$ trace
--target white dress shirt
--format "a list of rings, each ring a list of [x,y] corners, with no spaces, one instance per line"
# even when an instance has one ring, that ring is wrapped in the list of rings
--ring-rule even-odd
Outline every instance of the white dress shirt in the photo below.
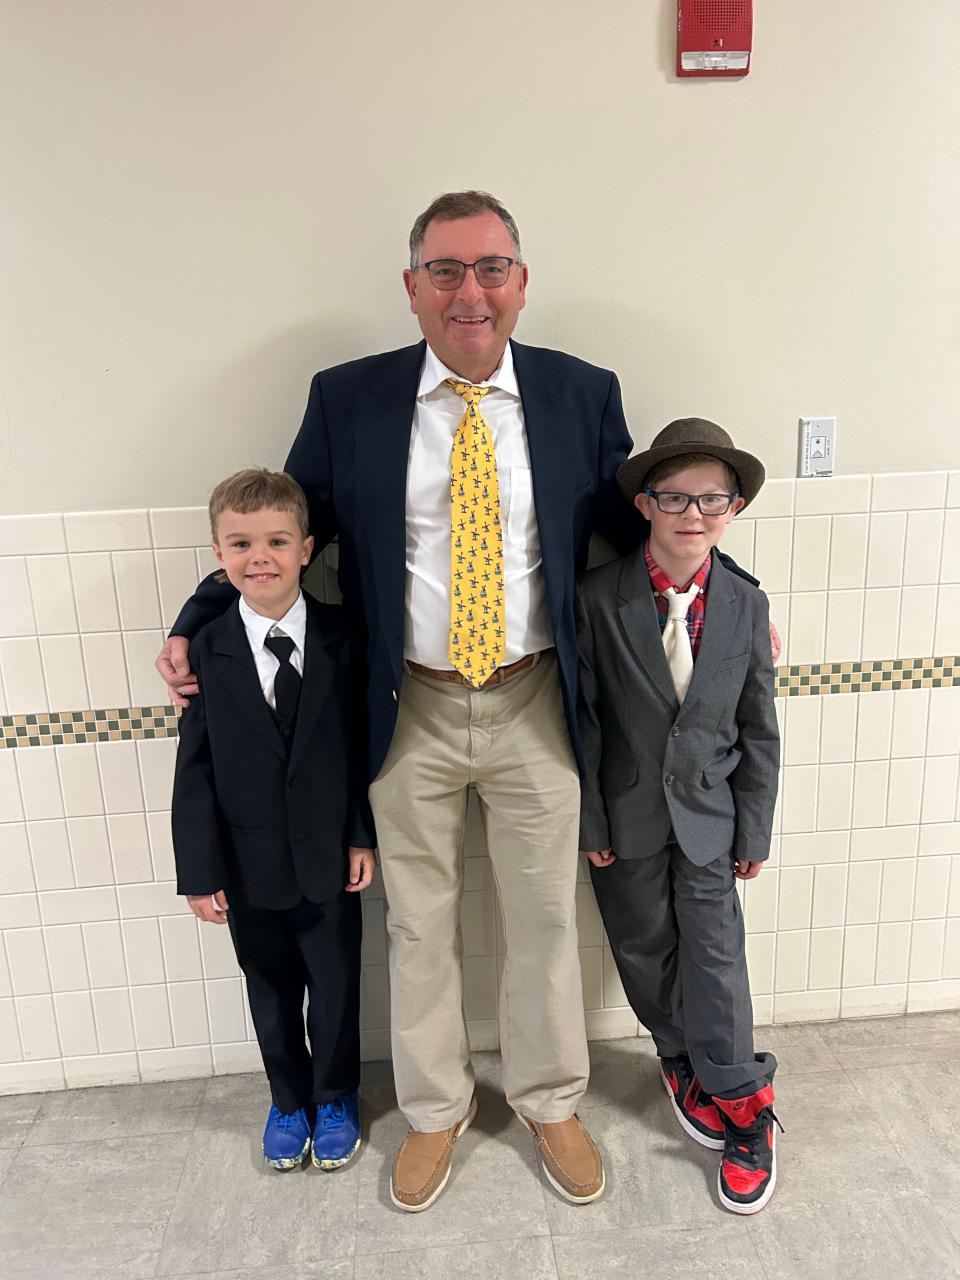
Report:
[[[448,653],[451,566],[450,463],[454,434],[466,408],[463,399],[444,382],[448,378],[465,381],[442,364],[427,345],[414,413],[408,461],[406,504],[405,658],[436,669],[451,669]],[[502,523],[505,587],[506,665],[554,644],[547,605],[541,553],[523,411],[509,342],[499,368],[488,381],[473,385],[491,388],[479,405],[492,434],[497,465]]]
[[[282,633],[294,641],[295,647],[290,658],[290,663],[302,677],[306,622],[306,606],[302,591],[295,602],[279,622],[259,614],[250,607],[241,595],[239,603],[240,614],[255,662],[260,683],[266,700],[271,709],[276,709],[274,686],[275,676],[280,664],[276,656],[264,645],[268,635]]]

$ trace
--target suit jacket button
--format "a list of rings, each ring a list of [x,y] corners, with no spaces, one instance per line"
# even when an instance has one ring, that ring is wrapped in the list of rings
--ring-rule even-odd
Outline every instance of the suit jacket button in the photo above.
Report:
[[[680,731],[679,727],[674,726],[671,731],[671,736],[676,737],[680,735]]]
[[[398,695],[396,689],[392,689],[392,696],[394,701],[397,702],[398,700]]]
[[[674,774],[667,774],[665,780],[666,786],[671,787],[674,781]]]

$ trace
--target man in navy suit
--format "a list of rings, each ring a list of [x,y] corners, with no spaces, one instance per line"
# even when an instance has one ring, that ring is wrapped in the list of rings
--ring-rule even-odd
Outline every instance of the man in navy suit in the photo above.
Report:
[[[367,640],[371,795],[389,911],[393,1059],[399,1104],[411,1126],[394,1164],[391,1189],[395,1205],[413,1212],[428,1208],[447,1182],[454,1142],[475,1117],[474,1082],[462,1006],[461,853],[469,785],[476,787],[503,910],[506,946],[498,1009],[506,1097],[533,1134],[547,1175],[560,1194],[576,1204],[597,1198],[605,1185],[600,1155],[576,1115],[589,1073],[575,922],[580,746],[576,723],[575,573],[584,567],[595,527],[622,549],[639,540],[638,519],[616,490],[615,471],[631,450],[616,375],[563,354],[510,341],[529,282],[515,222],[498,200],[472,190],[441,196],[416,220],[404,283],[425,342],[317,373],[286,468],[306,490],[317,548],[338,536],[340,582],[345,604],[363,619]],[[489,571],[502,586],[503,625],[484,633],[496,647],[493,673],[480,686],[457,669],[451,624],[452,549],[452,445],[472,406],[479,408],[500,492],[487,515],[500,529]],[[230,591],[208,579],[182,612],[157,664],[178,701],[195,691],[185,640],[229,602]]]

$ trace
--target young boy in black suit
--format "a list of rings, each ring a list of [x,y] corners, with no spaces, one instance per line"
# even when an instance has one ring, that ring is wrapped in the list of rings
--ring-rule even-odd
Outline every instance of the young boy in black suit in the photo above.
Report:
[[[262,1138],[265,1161],[277,1170],[298,1166],[309,1152],[315,1165],[328,1171],[345,1165],[360,1147],[358,1104],[361,911],[358,893],[370,885],[376,863],[373,821],[366,795],[364,689],[349,619],[341,608],[315,602],[300,590],[301,569],[309,563],[313,540],[307,533],[307,502],[298,484],[287,475],[249,468],[218,484],[209,501],[214,551],[241,599],[199,632],[190,651],[200,690],[182,716],[171,812],[179,890],[200,920],[228,925],[247,988],[250,1008],[273,1099]],[[306,1046],[303,1011],[305,989],[308,997]]]

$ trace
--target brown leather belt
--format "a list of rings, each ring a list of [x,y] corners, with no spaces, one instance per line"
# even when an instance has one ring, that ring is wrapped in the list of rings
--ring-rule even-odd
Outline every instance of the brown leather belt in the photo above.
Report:
[[[500,685],[516,674],[532,666],[540,654],[529,654],[514,662],[497,668],[479,688],[483,689]],[[440,681],[456,684],[463,687],[478,688],[469,682],[460,672],[449,669],[434,669],[407,659],[405,665],[412,671]]]

